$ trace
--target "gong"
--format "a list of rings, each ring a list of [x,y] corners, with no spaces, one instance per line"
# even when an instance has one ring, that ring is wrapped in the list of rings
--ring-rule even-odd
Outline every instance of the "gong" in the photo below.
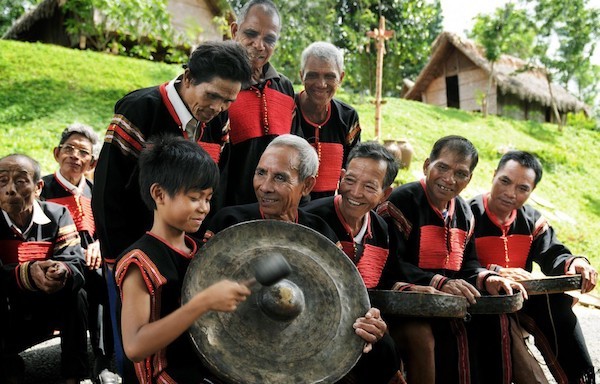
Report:
[[[257,220],[234,225],[214,235],[190,263],[183,282],[182,303],[186,303],[196,294],[219,280],[246,281],[254,277],[254,268],[262,258],[275,254],[283,255],[291,267],[291,273],[284,279],[269,287],[257,284],[252,287],[252,294],[233,312],[208,312],[196,320],[189,332],[199,354],[209,369],[225,381],[233,383],[333,383],[348,373],[361,356],[364,341],[356,335],[352,326],[356,318],[364,316],[370,307],[367,290],[357,269],[348,257],[331,241],[317,232],[301,225],[273,220]]]

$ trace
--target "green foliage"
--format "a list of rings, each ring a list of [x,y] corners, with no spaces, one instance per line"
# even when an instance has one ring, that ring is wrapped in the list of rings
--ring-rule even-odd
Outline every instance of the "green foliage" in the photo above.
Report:
[[[70,0],[61,8],[65,14],[65,26],[68,33],[77,38],[81,36],[85,37],[86,44],[99,51],[105,51],[109,50],[114,53],[152,60],[158,60],[170,62],[182,62],[187,58],[187,54],[182,54],[176,47],[189,47],[186,43],[190,38],[182,35],[173,28],[170,15],[167,9],[167,0]]]
[[[404,78],[415,78],[427,61],[431,44],[441,31],[442,16],[439,0],[432,1],[422,0],[392,0],[381,3],[381,10],[378,0],[327,0],[315,1],[293,0],[273,0],[280,10],[283,21],[283,26],[276,52],[272,59],[273,64],[293,81],[299,83],[299,71],[300,55],[303,49],[314,41],[329,41],[344,50],[346,75],[344,79],[344,86],[357,92],[367,91],[373,95],[375,88],[376,54],[375,41],[365,34],[378,27],[380,12],[386,19],[386,29],[395,31],[394,36],[386,42],[383,87],[384,94],[398,94]],[[229,2],[237,13],[246,1],[233,0]]]
[[[32,8],[36,4],[42,0],[36,0],[32,1],[26,0],[0,0],[0,36],[3,36],[17,19],[23,14]]]

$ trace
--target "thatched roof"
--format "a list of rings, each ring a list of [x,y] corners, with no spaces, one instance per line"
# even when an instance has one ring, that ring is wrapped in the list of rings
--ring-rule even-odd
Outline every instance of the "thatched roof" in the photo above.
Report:
[[[40,20],[50,18],[53,16],[54,12],[68,0],[44,0],[31,10],[23,15],[17,20],[13,24],[9,30],[1,37],[4,39],[18,39],[20,35],[32,28],[33,25]],[[225,0],[206,0],[207,7],[216,15],[223,14],[229,21],[233,21],[235,18],[231,7]]]
[[[537,102],[544,106],[551,106],[551,99],[546,78],[541,69],[524,70],[527,66],[526,62],[518,58],[503,54],[494,66],[494,80],[498,87],[503,93],[516,95],[524,100]],[[421,100],[421,95],[432,81],[443,74],[443,68],[448,56],[456,48],[476,65],[482,69],[489,75],[491,71],[490,62],[485,58],[483,49],[471,41],[449,32],[443,32],[437,37],[432,46],[431,58],[417,78],[414,85],[404,97],[413,100]],[[587,106],[561,86],[553,83],[552,90],[558,109],[562,111],[571,111],[588,110]]]
[[[61,5],[65,0],[44,0],[31,10],[23,15],[12,24],[11,28],[1,37],[4,39],[18,39],[19,35],[27,31],[37,22],[42,19],[51,18],[59,6],[59,2]]]

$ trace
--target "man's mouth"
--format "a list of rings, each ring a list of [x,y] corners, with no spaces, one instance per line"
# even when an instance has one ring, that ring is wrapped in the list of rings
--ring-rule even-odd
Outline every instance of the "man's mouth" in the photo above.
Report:
[[[440,184],[438,184],[438,186],[442,191],[447,192],[453,192],[453,189],[447,187]]]
[[[361,203],[355,200],[348,198],[345,200],[347,201],[349,205],[354,206],[360,206],[364,204],[362,203]]]

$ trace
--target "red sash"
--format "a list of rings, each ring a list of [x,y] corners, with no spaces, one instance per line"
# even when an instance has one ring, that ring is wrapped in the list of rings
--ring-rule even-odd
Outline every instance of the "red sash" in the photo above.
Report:
[[[77,196],[72,195],[66,197],[51,199],[47,199],[47,201],[53,202],[67,207],[73,219],[77,229],[79,232],[86,231],[93,237],[95,233],[95,225],[91,205],[91,199],[85,196]]]
[[[229,112],[231,129],[230,134],[230,139],[233,144],[237,144],[247,140],[268,135],[277,135],[288,134],[291,132],[292,120],[292,115],[295,107],[295,103],[293,98],[289,96],[268,87],[268,83],[262,92],[258,89],[254,87],[240,92],[235,102],[230,105]]]
[[[342,168],[343,156],[343,148],[342,144],[336,143],[328,143],[319,142],[311,144],[316,150],[319,157],[319,167],[315,185],[312,192],[327,192],[337,190]]]
[[[374,288],[378,285],[380,278],[388,257],[389,251],[386,249],[374,246],[369,244],[365,244],[362,256],[361,256],[357,265],[357,268],[365,284],[368,289]],[[354,263],[356,250],[353,242],[341,241],[342,248],[344,252]]]
[[[21,240],[0,240],[0,258],[4,264],[21,263],[29,261],[36,261],[45,260],[51,257],[54,243],[50,242],[38,241],[25,242]]]
[[[514,268],[525,268],[531,245],[533,238],[529,235],[510,235],[506,237],[504,236],[498,237],[492,236],[479,238],[475,239],[475,244],[478,257],[481,263],[484,267],[490,264],[496,264],[503,267]]]
[[[200,141],[197,142],[217,164],[219,163],[221,151],[221,145],[216,143],[211,143]]]
[[[462,265],[467,235],[465,231],[455,228],[451,228],[447,230],[443,227],[430,225],[421,227],[419,263],[419,267],[423,269],[443,269],[455,271],[459,271]]]

